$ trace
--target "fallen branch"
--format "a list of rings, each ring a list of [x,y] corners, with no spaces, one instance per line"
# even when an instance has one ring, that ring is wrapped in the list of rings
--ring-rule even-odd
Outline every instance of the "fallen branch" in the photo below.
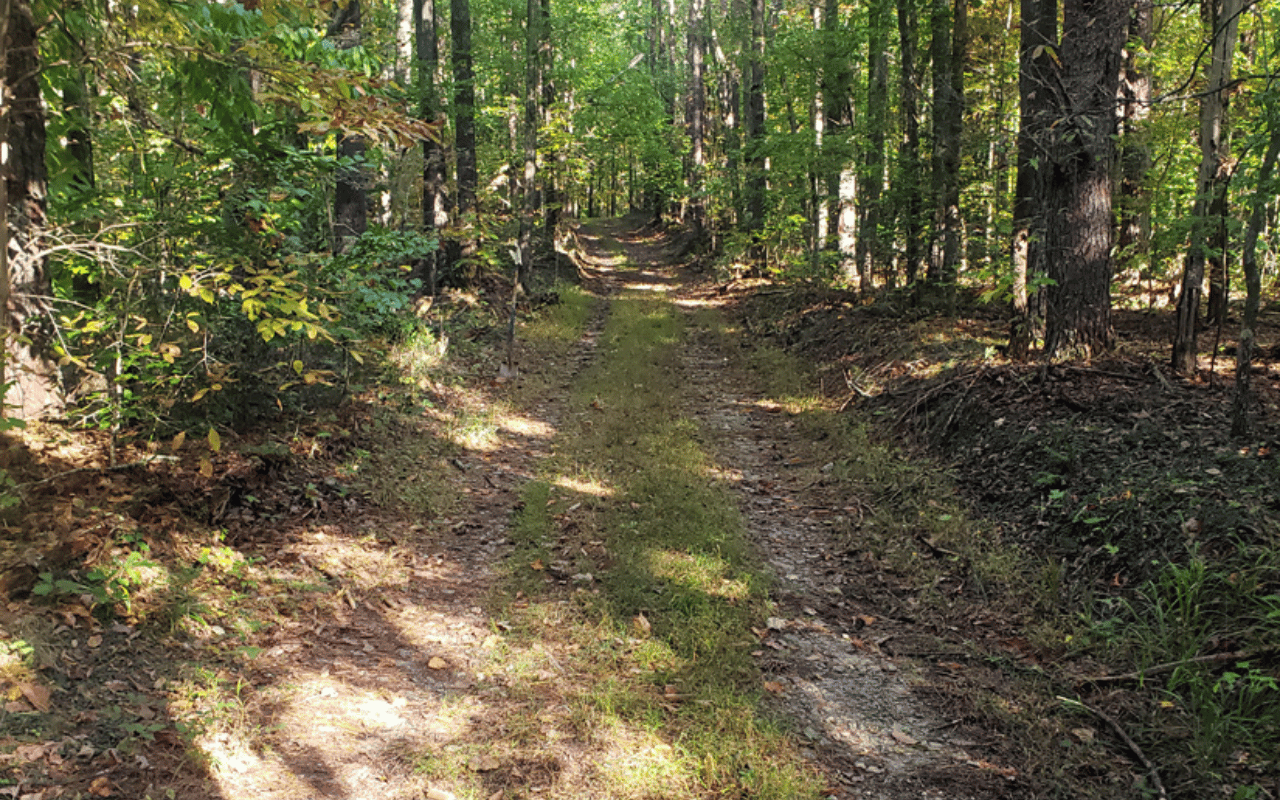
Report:
[[[1236,661],[1266,655],[1280,653],[1280,645],[1249,651],[1238,651],[1205,655],[1154,665],[1145,669],[1118,675],[1095,676],[1080,678],[1077,682],[1102,683],[1141,680],[1185,666],[1200,664],[1209,664]]]
[[[1164,800],[1168,800],[1168,794],[1161,780],[1157,769],[1137,744],[1127,733],[1117,720],[1100,710],[1089,706],[1080,701],[1061,696],[1057,698],[1066,704],[1085,710],[1107,723],[1147,770],[1152,784],[1156,790],[1156,796]]]
[[[58,473],[43,479],[19,484],[15,488],[20,490],[52,482],[59,479],[80,473],[96,473],[122,471],[138,467],[146,466],[157,461],[178,461],[177,457],[169,455],[153,455],[137,461],[110,466],[77,468]]]

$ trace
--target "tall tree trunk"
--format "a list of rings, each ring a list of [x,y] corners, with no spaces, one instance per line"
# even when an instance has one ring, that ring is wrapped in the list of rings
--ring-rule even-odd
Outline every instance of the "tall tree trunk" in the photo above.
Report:
[[[1057,0],[1021,0],[1019,60],[1019,86],[1020,120],[1017,141],[1017,170],[1013,216],[1012,265],[1013,270],[1012,301],[1013,314],[1008,351],[1009,358],[1022,361],[1028,357],[1032,343],[1044,334],[1045,292],[1041,281],[1046,275],[1045,213],[1041,204],[1045,197],[1043,170],[1047,167],[1047,132],[1052,122],[1055,105],[1054,99],[1052,48],[1056,44],[1058,25]]]
[[[1067,353],[1085,356],[1111,348],[1113,338],[1110,309],[1111,255],[1113,223],[1111,198],[1116,126],[1115,104],[1128,9],[1125,0],[1064,0],[1059,91],[1056,96],[1055,123],[1048,132],[1049,166],[1040,187],[1043,194],[1041,209],[1047,219],[1045,234],[1048,278],[1045,354],[1048,358]]]
[[[766,115],[765,91],[766,69],[765,61],[766,9],[765,0],[751,0],[751,44],[749,52],[746,121],[746,213],[746,228],[752,237],[751,259],[762,264],[765,257],[762,235],[764,226],[767,180],[764,150]]]
[[[526,79],[524,99],[524,117],[523,148],[524,162],[522,183],[523,199],[518,238],[519,252],[517,284],[527,288],[529,272],[534,256],[534,235],[539,210],[537,153],[538,129],[541,117],[539,103],[542,96],[542,75],[540,50],[542,42],[542,8],[540,0],[526,0]]]
[[[440,99],[435,77],[439,68],[439,33],[442,27],[440,0],[414,0],[415,51],[417,64],[416,77],[419,94],[419,116],[426,121],[437,121],[441,116]],[[442,142],[436,138],[425,138],[423,144],[422,222],[424,232],[439,236],[448,223],[447,197],[445,190],[445,154]],[[427,294],[434,295],[438,289],[442,252],[438,249],[427,256],[419,277]]]
[[[931,23],[933,40],[931,44],[934,82],[934,110],[933,125],[934,139],[933,174],[934,232],[928,275],[929,282],[944,287],[945,296],[951,302],[961,257],[960,170],[961,141],[964,109],[963,80],[966,42],[967,0],[953,0],[949,11],[946,0],[934,0]]]
[[[475,85],[471,38],[472,29],[469,0],[450,0],[452,45],[451,58],[454,82],[455,167],[456,171],[455,208],[457,222],[464,230],[475,223],[478,176],[476,149],[475,105]],[[451,265],[473,254],[475,246],[473,237],[463,232],[461,240],[451,242],[447,257]]]
[[[367,229],[369,206],[367,181],[364,166],[367,144],[363,136],[339,134],[337,138],[337,156],[341,163],[337,171],[334,201],[334,252],[345,252]],[[335,14],[327,33],[328,38],[334,39],[341,50],[360,46],[362,33],[362,13],[360,0],[348,0],[347,4],[335,7]]]
[[[873,289],[873,274],[876,266],[884,266],[886,259],[880,231],[881,221],[881,201],[885,167],[884,151],[888,121],[888,105],[890,4],[888,0],[872,0],[869,6],[868,33],[867,140],[864,155],[864,167],[859,201],[861,222],[856,255],[860,292],[867,293]]]
[[[46,224],[47,176],[45,157],[46,131],[40,84],[40,66],[36,26],[27,0],[10,0],[6,38],[6,79],[5,112],[7,132],[3,173],[7,191],[9,292],[6,320],[9,335],[5,342],[6,376],[10,382],[6,413],[23,418],[33,418],[60,411],[63,405],[56,365],[49,356],[50,336],[47,320],[47,299],[53,293],[46,267],[43,236]]]
[[[1139,55],[1150,51],[1154,42],[1154,0],[1137,0],[1130,13],[1129,36],[1120,84],[1120,175],[1117,204],[1119,217],[1117,249],[1118,267],[1130,270],[1140,278],[1150,269],[1151,200],[1146,176],[1153,163],[1150,145],[1142,133],[1149,111],[1152,87],[1151,75],[1141,68]]]
[[[857,267],[855,259],[856,245],[852,246],[853,227],[856,223],[856,213],[852,207],[856,182],[850,167],[849,134],[854,121],[852,97],[852,71],[847,49],[841,40],[840,5],[837,0],[826,0],[823,15],[823,72],[821,81],[824,121],[822,161],[825,173],[827,212],[827,234],[823,249],[838,256],[841,275],[850,284],[857,278]]]
[[[540,22],[539,62],[541,89],[541,122],[544,130],[551,130],[554,123],[554,111],[557,100],[556,88],[553,76],[555,54],[553,43],[550,0],[540,0],[541,9]],[[540,178],[539,210],[541,214],[546,241],[553,242],[561,211],[561,205],[569,198],[561,198],[558,187],[560,166],[566,160],[563,151],[553,148],[544,154]]]
[[[707,21],[706,0],[689,0],[689,13],[687,37],[689,80],[686,107],[686,121],[690,147],[688,181],[690,197],[687,209],[686,220],[697,242],[703,238],[706,225],[706,212],[703,182],[706,163],[705,147],[706,125],[706,96],[705,65],[708,48],[706,30]]]
[[[725,163],[725,172],[731,197],[728,205],[733,215],[727,222],[736,226],[746,216],[741,180],[742,142],[741,119],[741,49],[738,37],[730,37],[727,53],[715,27],[710,30],[716,62],[721,76],[718,86],[719,125]],[[741,19],[745,14],[742,0],[721,0],[721,10],[728,28],[730,18]]]
[[[1256,343],[1256,330],[1261,291],[1261,274],[1257,261],[1257,247],[1259,235],[1266,222],[1267,202],[1273,196],[1269,191],[1273,171],[1280,152],[1280,128],[1273,128],[1268,147],[1258,174],[1258,189],[1254,197],[1250,217],[1245,229],[1241,259],[1246,285],[1246,294],[1235,371],[1236,394],[1233,401],[1231,434],[1237,437],[1247,436],[1252,430],[1251,412],[1252,400],[1251,382],[1253,353]]]
[[[1223,124],[1227,102],[1226,86],[1230,79],[1238,29],[1238,22],[1243,0],[1206,0],[1204,15],[1211,37],[1211,56],[1206,68],[1206,90],[1201,98],[1199,139],[1201,159],[1197,180],[1197,191],[1193,211],[1190,243],[1184,263],[1183,279],[1177,309],[1177,324],[1172,355],[1172,368],[1185,374],[1194,373],[1196,366],[1200,300],[1207,258],[1214,245],[1222,243],[1211,228],[1210,215],[1220,192],[1225,194],[1228,148]],[[1226,254],[1219,251],[1216,256],[1220,258]]]
[[[916,4],[907,0],[898,0],[897,11],[900,55],[901,109],[903,120],[903,130],[900,154],[900,193],[903,197],[903,217],[905,277],[908,285],[916,282],[923,259],[924,235],[922,186],[923,166],[921,159],[920,122],[920,77],[917,64],[918,24]]]

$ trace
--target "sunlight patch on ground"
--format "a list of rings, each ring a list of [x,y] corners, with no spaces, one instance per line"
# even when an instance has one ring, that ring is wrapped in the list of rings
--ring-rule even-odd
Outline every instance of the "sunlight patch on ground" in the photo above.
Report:
[[[343,535],[330,535],[323,527],[309,532],[299,550],[311,565],[326,574],[340,576],[342,585],[362,589],[403,585],[410,580],[410,571],[402,561],[391,552],[379,546]]]
[[[554,478],[553,485],[573,492],[602,498],[611,497],[615,494],[615,490],[598,480],[590,478],[581,478],[566,476]]]
[[[653,733],[626,725],[615,717],[601,722],[594,732],[594,744],[599,753],[596,762],[601,777],[609,787],[609,796],[618,798],[687,797],[695,795],[690,765],[678,750]]]
[[[667,293],[672,291],[672,287],[669,285],[649,283],[626,283],[626,289],[630,291],[661,293]]]
[[[724,303],[720,300],[687,298],[673,300],[673,304],[680,308],[691,309],[720,307]]]
[[[726,576],[729,566],[723,559],[705,554],[697,554],[668,549],[651,551],[648,557],[648,566],[655,579],[669,581],[712,596],[735,600],[746,600],[750,595],[750,588],[745,581],[731,579]]]
[[[498,414],[497,423],[499,428],[508,433],[532,438],[549,439],[555,436],[556,430],[552,425],[540,420],[513,414]]]

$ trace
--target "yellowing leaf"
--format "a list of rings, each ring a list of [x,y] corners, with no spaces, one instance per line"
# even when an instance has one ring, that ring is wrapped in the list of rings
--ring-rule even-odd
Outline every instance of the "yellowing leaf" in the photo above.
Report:
[[[299,360],[296,360],[292,362],[292,367],[296,373],[301,374],[305,366],[303,361]]]
[[[207,388],[202,388],[195,393],[192,397],[190,402],[195,403],[199,401],[208,393],[209,389]]]
[[[220,435],[218,433],[215,428],[210,428],[207,439],[210,447],[215,453],[220,451],[221,445]]]
[[[191,318],[187,318],[186,323],[188,328],[194,333],[200,333],[200,326],[195,320]]]
[[[213,467],[211,461],[207,458],[203,458],[200,462],[199,471],[201,475],[206,478],[212,478],[213,474]]]
[[[184,275],[180,277],[180,287],[186,291],[190,291],[193,287],[193,282],[190,276]]]
[[[200,287],[199,292],[200,298],[209,304],[214,304],[214,296],[212,291],[205,287]]]
[[[176,451],[180,449],[185,441],[186,433],[187,432],[183,431],[177,434],[174,438],[171,446],[172,450]]]

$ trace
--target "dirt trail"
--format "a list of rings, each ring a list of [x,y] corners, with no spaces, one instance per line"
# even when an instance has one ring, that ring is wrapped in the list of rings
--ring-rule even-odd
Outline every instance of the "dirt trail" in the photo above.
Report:
[[[577,676],[564,667],[574,643],[520,640],[493,604],[502,564],[511,554],[513,517],[527,486],[569,427],[569,391],[580,373],[608,356],[595,346],[618,290],[649,292],[685,310],[682,413],[697,422],[701,443],[717,464],[714,479],[733,486],[747,530],[776,581],[767,629],[760,631],[757,657],[773,713],[794,733],[800,754],[825,776],[829,797],[893,800],[1003,796],[1008,786],[1000,770],[970,754],[960,726],[929,709],[913,691],[917,667],[882,651],[893,612],[874,605],[866,571],[849,568],[849,545],[837,542],[828,523],[857,509],[859,498],[833,496],[810,441],[784,408],[764,398],[726,350],[738,346],[705,324],[716,293],[681,283],[678,242],[621,220],[584,225],[575,239],[595,308],[579,341],[552,360],[524,351],[518,382],[485,384],[448,402],[494,416],[485,446],[437,453],[434,465],[409,463],[398,490],[409,491],[429,468],[448,477],[447,492],[460,499],[442,513],[419,518],[392,507],[331,514],[261,534],[261,560],[243,567],[245,619],[259,601],[276,615],[242,647],[221,625],[208,625],[198,650],[166,637],[150,645],[129,625],[102,632],[93,659],[53,698],[67,708],[66,740],[19,752],[13,795],[43,800],[88,790],[95,796],[300,800],[309,799],[597,797],[602,764],[644,762],[656,745],[636,742],[637,752],[601,751],[573,717]],[[119,714],[153,720],[157,735],[132,753],[97,741],[97,719],[105,737]],[[392,418],[380,441],[410,446],[418,437],[441,436],[427,412]],[[61,630],[48,640],[68,654],[84,651],[76,630]],[[388,454],[366,453],[371,468]],[[194,738],[179,736],[184,717]]]

